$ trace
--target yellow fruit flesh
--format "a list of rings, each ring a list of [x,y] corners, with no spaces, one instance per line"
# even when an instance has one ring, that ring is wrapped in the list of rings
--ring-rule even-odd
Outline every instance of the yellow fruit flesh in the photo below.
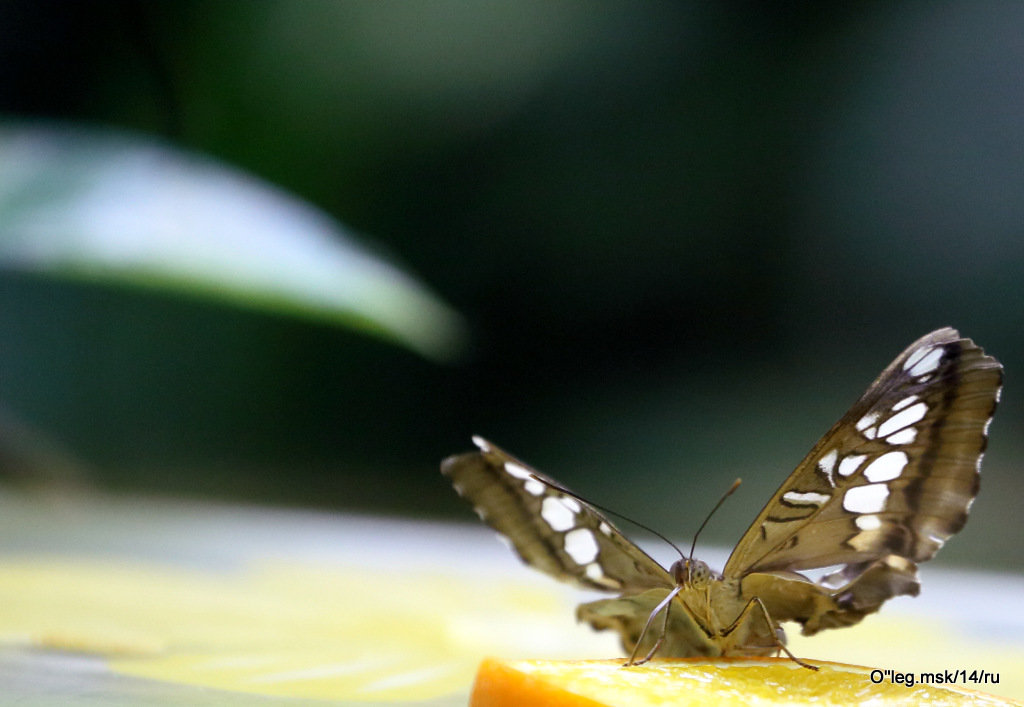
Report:
[[[487,658],[479,668],[469,707],[509,707],[513,705],[534,705],[538,707],[663,707],[669,705],[775,705],[812,704],[817,706],[862,704],[883,705],[1013,705],[1019,703],[961,688],[919,684],[909,687],[887,681],[871,682],[871,669],[834,663],[819,663],[821,670],[811,671],[785,659],[692,659],[656,660],[642,666],[623,668],[620,660],[568,661],[501,661]]]

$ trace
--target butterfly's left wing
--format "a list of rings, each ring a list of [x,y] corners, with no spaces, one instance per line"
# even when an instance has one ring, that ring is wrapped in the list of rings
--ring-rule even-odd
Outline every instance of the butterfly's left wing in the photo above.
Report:
[[[766,593],[790,571],[839,566],[839,570],[820,580],[818,588],[792,586],[779,594],[799,592],[819,602],[818,591],[832,595],[836,606],[793,618],[805,622],[805,632],[854,623],[892,596],[917,593],[916,563],[930,559],[951,535],[962,527],[978,489],[980,463],[1001,385],[1001,364],[954,330],[946,327],[921,338],[896,358],[834,427],[824,436],[776,492],[738,543],[724,569],[725,577],[748,578],[748,586],[764,586]]]
[[[479,451],[449,457],[442,462],[442,473],[450,479],[457,492],[473,505],[474,509],[483,520],[509,540],[523,561],[563,581],[571,582],[584,588],[605,591],[636,592],[658,587],[673,587],[673,580],[664,568],[623,535],[617,528],[593,507],[558,490],[561,486],[482,438],[473,437]]]

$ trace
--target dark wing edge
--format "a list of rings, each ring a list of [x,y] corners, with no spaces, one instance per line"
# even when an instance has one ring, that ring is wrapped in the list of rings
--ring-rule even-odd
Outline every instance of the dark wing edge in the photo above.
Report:
[[[441,471],[451,482],[458,493],[471,504],[482,520],[507,539],[523,562],[556,578],[589,590],[629,592],[673,585],[671,577],[664,568],[628,539],[609,521],[591,506],[557,490],[561,485],[480,437],[473,437],[479,451],[450,456],[441,463]]]

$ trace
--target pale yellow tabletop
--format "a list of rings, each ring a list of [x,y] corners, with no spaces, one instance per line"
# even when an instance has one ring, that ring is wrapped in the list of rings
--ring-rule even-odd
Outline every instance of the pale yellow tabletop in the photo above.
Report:
[[[464,705],[476,666],[485,654],[505,657],[598,658],[619,655],[615,639],[573,624],[573,607],[582,595],[520,566],[486,529],[471,524],[447,525],[358,516],[109,497],[44,498],[0,493],[0,702],[25,704],[170,705],[295,704],[295,699],[342,704]],[[798,656],[861,664],[900,671],[982,671],[999,677],[999,684],[959,684],[992,693],[1024,699],[1024,577],[985,575],[924,568],[922,597],[896,599],[861,626],[804,639],[791,632],[791,648]],[[701,555],[720,567],[722,557],[712,552]]]

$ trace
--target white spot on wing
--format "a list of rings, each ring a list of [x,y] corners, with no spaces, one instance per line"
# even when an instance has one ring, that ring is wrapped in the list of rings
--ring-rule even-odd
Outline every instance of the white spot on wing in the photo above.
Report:
[[[873,425],[876,421],[878,417],[878,412],[869,412],[856,423],[856,429],[862,432],[867,428]]]
[[[890,490],[883,484],[879,483],[852,488],[846,491],[843,500],[843,508],[850,512],[868,514],[882,512]]]
[[[895,445],[910,444],[916,439],[917,431],[915,427],[909,427],[905,429],[888,436],[885,440],[888,444]]]
[[[882,524],[880,519],[877,515],[869,514],[856,516],[855,523],[858,528],[863,531],[873,531],[879,529]]]
[[[578,501],[571,497],[562,497],[562,503],[575,513],[579,513],[582,509]]]
[[[922,359],[911,366],[907,371],[913,376],[918,376],[932,372],[937,369],[945,350],[941,347],[936,347],[927,353]]]
[[[833,449],[827,453],[818,461],[817,468],[825,477],[830,486],[834,487],[835,483],[833,474],[838,455],[837,450]]]
[[[565,552],[580,565],[585,565],[592,562],[597,558],[599,551],[598,543],[589,529],[583,528],[577,528],[565,534],[564,542]]]
[[[782,495],[783,500],[795,505],[806,505],[821,506],[830,499],[829,495],[813,492],[803,492],[789,491]]]
[[[542,495],[547,487],[540,481],[534,478],[529,478],[524,484],[524,488],[530,495],[538,496]]]
[[[877,530],[881,527],[881,521],[877,515],[869,514],[859,516],[855,519],[855,523],[861,531],[847,541],[848,545],[858,552],[877,552],[878,538]]]
[[[921,420],[926,416],[928,409],[926,403],[920,402],[894,415],[881,424],[878,428],[878,436],[885,437],[892,433],[914,424]]]
[[[486,452],[491,450],[491,446],[489,442],[483,438],[479,436],[474,435],[472,438],[473,443],[481,450]]]
[[[543,500],[541,508],[541,515],[545,522],[554,530],[559,532],[568,530],[575,525],[575,513],[568,507],[564,504],[562,499],[550,496]]]
[[[823,469],[830,473],[834,468],[838,455],[837,450],[833,449],[827,453],[819,460],[818,465]]]
[[[839,464],[838,470],[840,475],[845,476],[850,476],[855,473],[862,463],[866,458],[866,455],[852,455],[843,458]]]
[[[916,395],[909,395],[909,396],[901,400],[891,407],[893,412],[897,412],[919,400],[919,397]]]
[[[585,571],[586,576],[591,580],[606,587],[613,588],[621,588],[621,583],[617,580],[605,575],[600,565],[596,562],[592,562],[586,566]]]
[[[864,471],[864,475],[867,480],[873,483],[888,481],[899,477],[908,462],[908,458],[906,454],[901,451],[885,453],[878,457],[867,466]]]
[[[931,349],[930,347],[922,347],[911,354],[906,360],[903,365],[904,371],[912,367],[926,355]]]
[[[599,527],[600,532],[606,536],[611,536],[613,532],[611,526],[607,523],[601,520]]]
[[[513,462],[505,462],[504,465],[506,472],[516,478],[524,480],[532,479],[532,473],[522,466]]]

